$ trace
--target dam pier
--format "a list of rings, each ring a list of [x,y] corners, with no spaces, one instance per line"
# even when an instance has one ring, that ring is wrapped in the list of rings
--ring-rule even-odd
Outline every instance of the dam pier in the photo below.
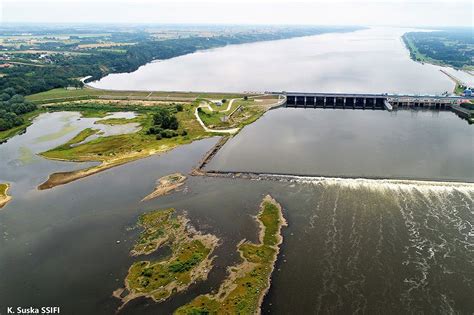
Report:
[[[361,94],[339,93],[318,93],[296,92],[268,92],[272,94],[278,94],[286,96],[286,107],[305,108],[335,108],[385,110],[390,110],[402,107],[409,107],[439,109],[451,109],[454,105],[458,105],[466,99],[472,99],[472,97],[457,96],[451,95],[421,95],[399,94]]]

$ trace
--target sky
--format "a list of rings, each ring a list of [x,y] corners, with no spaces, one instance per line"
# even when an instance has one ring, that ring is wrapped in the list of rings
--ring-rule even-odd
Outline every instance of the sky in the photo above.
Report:
[[[199,24],[281,24],[352,25],[427,26],[473,26],[473,1],[469,0],[310,0],[147,0],[0,0],[0,23],[11,22],[87,23],[176,23]]]

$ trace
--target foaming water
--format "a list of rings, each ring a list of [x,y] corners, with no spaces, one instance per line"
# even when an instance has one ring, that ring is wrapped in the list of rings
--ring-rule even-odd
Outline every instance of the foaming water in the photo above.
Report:
[[[313,286],[311,292],[299,293],[307,296],[299,298],[300,309],[310,313],[378,313],[388,310],[395,313],[409,313],[424,312],[428,313],[449,312],[469,313],[473,306],[465,300],[474,290],[472,275],[474,271],[474,236],[473,232],[474,212],[474,185],[469,183],[330,178],[312,178],[292,176],[279,176],[281,182],[304,187],[298,190],[303,200],[309,198],[298,206],[307,209],[307,219],[302,218],[288,221],[299,227],[292,230],[304,228],[296,238],[288,237],[285,249],[305,252],[303,261],[295,257],[285,257],[291,265],[286,264],[281,268],[288,268],[287,273],[276,275],[273,283],[277,286],[288,282],[291,274],[297,279],[299,287]],[[264,310],[279,313],[286,313],[291,310],[277,301],[284,296],[275,290],[270,291],[271,306],[267,303]],[[294,205],[287,212],[294,211]],[[295,298],[292,294],[288,299]]]

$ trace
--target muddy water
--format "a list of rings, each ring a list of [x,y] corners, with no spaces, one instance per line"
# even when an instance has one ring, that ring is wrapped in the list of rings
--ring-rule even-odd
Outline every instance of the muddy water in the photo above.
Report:
[[[70,169],[81,165],[48,161],[33,155],[33,162],[20,165],[14,162],[22,145],[34,153],[56,146],[78,132],[47,142],[25,141],[23,137],[34,138],[57,132],[62,128],[64,115],[45,116],[49,122],[36,121],[27,133],[0,146],[0,153],[9,158],[0,160],[0,180],[12,182],[13,201],[0,211],[0,313],[8,306],[60,306],[64,314],[113,314],[118,305],[111,292],[121,286],[128,268],[135,258],[129,257],[129,251],[140,232],[135,226],[139,214],[155,209],[173,207],[186,212],[197,229],[217,235],[221,240],[214,266],[207,281],[194,285],[187,291],[160,305],[144,299],[135,301],[124,309],[123,314],[166,314],[200,294],[217,288],[225,275],[227,266],[239,261],[236,246],[241,239],[257,240],[257,227],[253,217],[263,196],[269,193],[282,204],[289,226],[283,230],[284,240],[269,294],[264,302],[263,312],[277,314],[300,313],[350,313],[358,311],[371,312],[408,313],[413,312],[470,314],[474,308],[474,282],[474,188],[473,184],[399,182],[344,179],[297,179],[254,181],[220,178],[190,177],[182,191],[142,203],[141,199],[153,190],[156,179],[173,172],[187,173],[216,142],[216,137],[183,146],[165,154],[129,163],[51,190],[36,191],[36,183],[44,180],[49,172]],[[71,120],[73,126],[81,121]]]

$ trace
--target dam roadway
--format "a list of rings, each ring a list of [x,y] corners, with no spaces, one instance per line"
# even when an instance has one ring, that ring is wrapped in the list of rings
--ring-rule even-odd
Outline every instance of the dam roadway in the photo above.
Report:
[[[319,93],[297,92],[266,92],[270,94],[286,95],[286,107],[309,108],[335,108],[389,110],[400,107],[423,107],[437,109],[450,109],[455,107],[465,100],[474,99],[471,97],[448,95],[422,95],[400,94],[366,94],[344,93]]]

